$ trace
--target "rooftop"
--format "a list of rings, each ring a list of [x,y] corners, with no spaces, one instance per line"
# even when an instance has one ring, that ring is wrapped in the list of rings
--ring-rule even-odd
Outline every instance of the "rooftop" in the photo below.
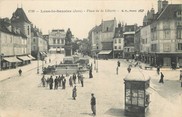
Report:
[[[14,12],[12,17],[11,20],[13,22],[24,22],[31,23],[27,17],[23,9],[21,8],[17,8],[15,12]]]

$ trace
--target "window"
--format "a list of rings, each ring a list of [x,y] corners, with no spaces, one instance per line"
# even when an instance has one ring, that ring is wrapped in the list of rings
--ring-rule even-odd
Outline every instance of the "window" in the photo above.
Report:
[[[115,49],[117,49],[117,46],[115,46]]]
[[[177,29],[177,39],[181,39],[182,37],[182,29]]]
[[[152,44],[151,47],[151,51],[156,52],[157,48],[157,44]]]
[[[169,30],[165,30],[164,33],[164,39],[170,39],[170,31]]]
[[[35,37],[33,40],[34,44],[35,42]]]
[[[109,27],[107,27],[106,31],[109,31]]]
[[[28,34],[29,36],[29,32],[30,30],[28,25],[27,32],[28,30]]]
[[[64,39],[61,39],[61,43],[64,44]]]
[[[60,44],[60,39],[57,39],[57,43]]]
[[[119,39],[119,43],[121,43],[121,39]]]
[[[119,49],[121,49],[121,46],[119,46]]]
[[[117,43],[117,39],[115,39],[115,43]]]
[[[178,43],[178,50],[182,50],[182,43]]]
[[[164,43],[163,46],[163,51],[166,52],[170,52],[171,48],[171,44],[169,43]]]
[[[53,39],[53,44],[56,44],[56,39]]]

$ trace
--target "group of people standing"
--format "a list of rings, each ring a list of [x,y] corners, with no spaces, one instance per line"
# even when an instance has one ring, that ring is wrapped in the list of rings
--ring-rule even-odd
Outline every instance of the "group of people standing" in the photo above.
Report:
[[[53,78],[53,76],[49,76],[51,77],[49,78],[45,78],[44,74],[43,77],[41,79],[42,86],[44,87],[48,86],[51,91],[54,87],[55,90],[59,88],[57,87],[62,87],[62,89],[66,89],[66,79],[64,75],[62,73],[61,77],[60,75],[58,76],[54,76],[56,78]],[[82,88],[84,85],[83,79],[83,75],[79,74],[76,76],[75,72],[73,75],[69,77],[69,86],[72,87],[73,87],[73,84],[76,84],[76,79],[78,79],[78,83],[82,82],[81,83]]]
[[[54,80],[53,77],[54,76],[49,76],[51,77],[46,79],[44,75],[43,76],[41,79],[42,86],[44,87],[48,86],[51,91],[53,89],[53,85],[55,90],[59,88],[57,87],[62,87],[62,89],[65,89],[66,87],[66,78],[62,75],[63,76],[58,75],[60,76],[55,76]]]

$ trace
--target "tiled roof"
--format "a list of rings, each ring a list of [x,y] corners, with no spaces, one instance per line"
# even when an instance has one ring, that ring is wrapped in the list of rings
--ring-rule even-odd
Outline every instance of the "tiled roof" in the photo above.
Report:
[[[8,34],[18,36],[20,36],[24,38],[28,38],[19,30],[20,31],[17,30],[13,30],[17,28],[15,27],[14,27],[10,24],[6,22],[5,22],[2,20],[0,20],[0,31],[1,31]],[[9,28],[8,29],[8,27],[9,27]]]
[[[13,15],[11,19],[12,22],[24,22],[31,23],[27,17],[23,9],[21,8],[17,8],[15,12],[14,14],[13,12]]]
[[[102,26],[100,24],[99,26],[95,26],[95,29],[94,27],[93,32],[98,32],[102,31]]]
[[[176,12],[178,11],[182,11],[182,4],[169,4],[161,13],[158,17],[157,20],[170,19],[178,18],[176,16]]]
[[[119,38],[123,37],[123,27],[118,27],[114,29],[116,30],[115,31],[114,38]]]

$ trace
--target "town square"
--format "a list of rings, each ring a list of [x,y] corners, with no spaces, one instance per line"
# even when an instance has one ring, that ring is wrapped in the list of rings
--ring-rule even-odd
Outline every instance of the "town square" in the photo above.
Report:
[[[149,1],[139,0],[141,3],[131,0],[127,2],[114,0],[115,1],[97,1],[91,0],[85,1],[81,0],[77,2],[73,0],[69,1],[27,1],[0,1],[0,100],[0,117],[90,117],[94,116],[101,117],[182,117],[182,4],[180,1],[154,0]],[[8,4],[10,9],[6,10]]]

